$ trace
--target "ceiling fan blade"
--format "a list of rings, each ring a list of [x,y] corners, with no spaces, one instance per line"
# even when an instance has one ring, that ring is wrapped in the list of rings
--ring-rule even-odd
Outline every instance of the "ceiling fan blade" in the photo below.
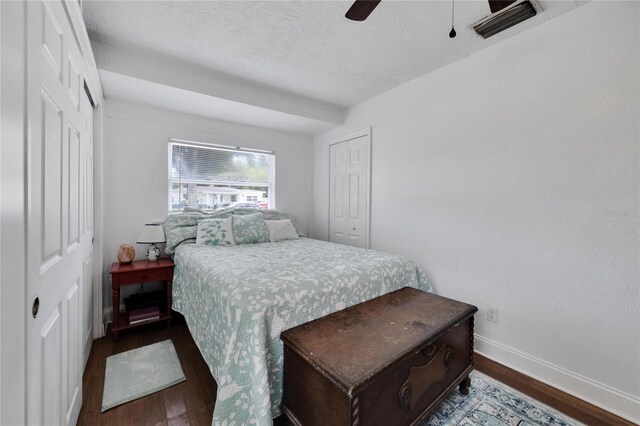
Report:
[[[491,12],[491,13],[495,13],[515,2],[517,0],[488,0]]]
[[[371,13],[377,6],[381,0],[356,0],[351,7],[347,12],[345,16],[347,18],[354,21],[364,21]]]

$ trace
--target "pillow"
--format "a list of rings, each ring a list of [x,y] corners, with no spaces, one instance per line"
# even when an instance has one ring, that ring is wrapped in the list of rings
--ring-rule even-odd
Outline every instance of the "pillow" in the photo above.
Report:
[[[293,215],[281,211],[275,210],[252,208],[233,208],[232,210],[234,215],[244,215],[253,214],[257,212],[262,213],[265,220],[279,220],[290,219],[299,236],[304,237],[305,235],[302,229],[298,223]]]
[[[196,215],[180,214],[176,215],[170,215],[165,221],[163,225],[167,243],[166,242],[165,252],[170,255],[174,253],[176,248],[181,244],[186,243],[195,243],[197,232],[197,219]]]
[[[248,244],[264,242],[269,242],[270,240],[262,213],[258,212],[253,214],[245,215],[234,215],[232,218],[232,228],[235,244]]]
[[[198,221],[196,243],[198,245],[214,245],[231,246],[235,245],[232,230],[232,218],[225,219],[206,219]]]
[[[202,215],[208,216],[212,218],[221,218],[230,217],[233,213],[233,209],[225,209],[213,211],[202,210],[202,209],[190,207],[183,207],[182,213],[198,213]]]
[[[270,241],[274,243],[279,241],[286,240],[298,239],[300,238],[297,232],[290,219],[285,219],[283,220],[266,220],[264,221],[267,228],[270,239]]]
[[[275,210],[264,210],[262,211],[265,220],[282,220],[289,219],[300,237],[304,237],[305,235],[301,228],[297,222],[294,216],[288,213],[283,212]]]
[[[174,254],[177,247],[182,244],[186,244],[195,243],[197,235],[197,226],[199,221],[204,219],[217,218],[221,219],[231,217],[232,212],[228,211],[219,211],[207,215],[196,212],[191,212],[172,214],[168,216],[163,225],[167,241],[165,252],[170,255]]]
[[[170,255],[174,253],[176,248],[181,244],[186,243],[195,243],[196,238],[197,234],[196,226],[191,226],[187,227],[178,227],[170,229],[165,231],[166,239],[166,243],[165,252]]]

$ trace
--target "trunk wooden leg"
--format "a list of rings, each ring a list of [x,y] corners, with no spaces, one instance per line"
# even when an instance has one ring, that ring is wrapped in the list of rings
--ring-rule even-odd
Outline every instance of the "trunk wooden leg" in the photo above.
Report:
[[[459,388],[460,392],[464,395],[468,395],[471,382],[470,377],[467,377],[460,383]]]

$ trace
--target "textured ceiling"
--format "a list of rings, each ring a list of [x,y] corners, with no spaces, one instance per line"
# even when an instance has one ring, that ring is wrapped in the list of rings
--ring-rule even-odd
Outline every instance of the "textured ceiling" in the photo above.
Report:
[[[83,5],[86,24],[92,39],[112,45],[140,49],[164,55],[292,93],[342,107],[350,106],[486,47],[509,35],[509,31],[488,40],[480,39],[468,26],[490,13],[487,1],[456,1],[456,28],[459,36],[453,40],[448,37],[451,24],[451,1],[402,1],[384,0],[365,22],[353,22],[343,18],[350,2],[324,1],[216,1],[212,2],[196,1],[159,2],[149,1],[84,1]],[[575,7],[574,1],[542,1],[545,12],[534,20],[541,21]]]

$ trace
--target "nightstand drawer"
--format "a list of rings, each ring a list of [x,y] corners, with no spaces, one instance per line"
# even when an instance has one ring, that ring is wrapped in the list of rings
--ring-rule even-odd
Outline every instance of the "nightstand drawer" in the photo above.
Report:
[[[120,280],[120,285],[124,285],[132,283],[139,283],[153,281],[160,281],[166,279],[166,269],[162,268],[157,269],[151,269],[136,271],[132,271],[121,274],[119,278]]]

